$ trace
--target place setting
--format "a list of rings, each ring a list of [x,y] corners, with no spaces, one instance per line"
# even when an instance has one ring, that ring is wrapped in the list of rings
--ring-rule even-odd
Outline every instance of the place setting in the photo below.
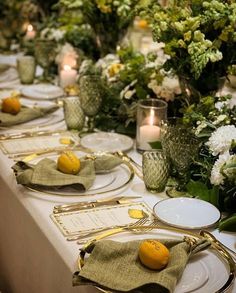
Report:
[[[54,102],[44,101],[31,102],[21,96],[19,92],[13,92],[9,95],[1,99],[0,125],[0,129],[4,130],[17,129],[26,129],[39,128],[52,125],[59,122],[63,120],[62,109]]]

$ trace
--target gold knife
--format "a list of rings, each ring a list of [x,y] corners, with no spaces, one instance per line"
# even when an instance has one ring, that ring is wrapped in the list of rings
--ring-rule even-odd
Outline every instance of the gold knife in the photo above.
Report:
[[[66,205],[56,205],[53,210],[53,213],[56,214],[58,213],[71,211],[80,210],[98,207],[101,206],[110,205],[114,205],[126,203],[131,202],[133,198],[134,199],[141,198],[141,196],[118,196],[120,197],[115,197],[98,200],[94,201],[86,202],[79,202]]]

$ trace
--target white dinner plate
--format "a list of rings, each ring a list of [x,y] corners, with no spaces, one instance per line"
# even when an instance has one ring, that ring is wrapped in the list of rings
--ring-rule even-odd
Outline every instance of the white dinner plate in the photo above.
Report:
[[[182,276],[178,282],[176,287],[173,293],[211,293],[216,292],[223,287],[226,283],[229,277],[230,270],[229,265],[225,259],[218,254],[215,250],[211,249],[207,249],[194,255],[190,258],[187,264]],[[136,240],[153,239],[157,239],[161,241],[161,239],[183,239],[184,236],[192,236],[187,234],[177,233],[164,229],[154,229],[153,231],[149,231],[142,235],[128,233],[121,233],[105,239],[113,238],[111,239],[115,241],[124,242]]]
[[[63,109],[60,107],[54,112],[39,118],[23,123],[7,127],[1,126],[0,125],[0,129],[8,129],[8,130],[12,129],[16,130],[17,129],[25,129],[40,128],[57,124],[59,122],[63,121],[64,119]],[[28,107],[49,107],[55,105],[55,103],[51,101],[32,101],[24,98],[20,98],[21,104]]]
[[[54,196],[61,196],[65,197],[76,196],[90,196],[103,194],[116,191],[125,186],[132,180],[134,175],[132,167],[126,164],[122,164],[107,172],[103,172],[97,173],[93,185],[88,190],[84,191],[80,191],[71,187],[59,188],[51,188],[38,186],[28,189],[40,192],[42,198],[42,193],[47,195],[48,201],[50,198],[55,201],[56,198]],[[44,158],[40,156],[31,160],[30,163],[35,164]],[[51,154],[46,157],[56,161],[59,155]],[[73,151],[78,157],[82,157],[86,155],[85,153],[77,151]]]
[[[176,227],[190,229],[199,229],[206,228],[212,226],[217,223],[220,218],[220,213],[218,209],[213,205],[205,201],[199,199],[191,198],[180,197],[178,198],[171,198],[159,201],[153,208],[155,216],[161,221],[169,225]]]
[[[21,91],[22,95],[24,95],[24,96],[32,99],[47,100],[58,98],[63,96],[64,94],[63,89],[57,86],[44,83],[46,84],[40,84],[30,85],[26,87],[24,87]]]
[[[95,133],[89,134],[81,138],[81,145],[92,150],[92,151],[97,152],[101,151],[104,152],[129,151],[133,146],[133,140],[129,137],[125,135],[115,133],[101,132],[97,132],[99,133]]]

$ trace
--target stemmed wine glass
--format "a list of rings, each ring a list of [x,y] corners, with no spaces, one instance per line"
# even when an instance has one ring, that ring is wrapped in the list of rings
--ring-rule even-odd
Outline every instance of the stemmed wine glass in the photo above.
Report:
[[[43,72],[42,81],[50,81],[51,79],[49,73],[50,66],[51,66],[55,59],[56,55],[55,46],[55,42],[54,42],[50,40],[38,39],[35,43],[35,57],[38,64],[42,67],[44,71]]]
[[[85,75],[80,77],[79,82],[81,106],[85,114],[88,118],[87,125],[88,127],[87,132],[93,132],[94,128],[94,118],[98,112],[100,108],[102,101],[103,89],[101,77],[97,75]]]
[[[186,188],[186,185],[189,180],[189,168],[194,158],[197,154],[199,147],[199,142],[197,138],[192,134],[191,129],[180,123],[181,119],[177,118],[172,118],[163,124],[161,128],[161,134],[162,148],[168,158],[169,156],[170,162],[172,165],[172,174],[177,180],[177,186],[169,188],[166,192],[171,197],[187,196]]]

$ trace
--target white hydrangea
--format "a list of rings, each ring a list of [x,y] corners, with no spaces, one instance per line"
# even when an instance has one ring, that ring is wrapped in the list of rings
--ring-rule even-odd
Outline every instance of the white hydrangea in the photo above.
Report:
[[[225,176],[224,178],[223,174],[222,176],[221,169],[226,162],[230,159],[230,155],[229,152],[225,152],[225,153],[219,156],[219,157],[213,166],[211,173],[211,179],[210,177],[211,184],[215,185],[219,185],[224,183]]]
[[[233,125],[229,125],[225,126],[222,126],[218,128],[218,129],[214,131],[206,144],[209,148],[213,155],[215,155],[222,154],[230,149],[233,140],[235,140],[236,142],[236,127]]]

